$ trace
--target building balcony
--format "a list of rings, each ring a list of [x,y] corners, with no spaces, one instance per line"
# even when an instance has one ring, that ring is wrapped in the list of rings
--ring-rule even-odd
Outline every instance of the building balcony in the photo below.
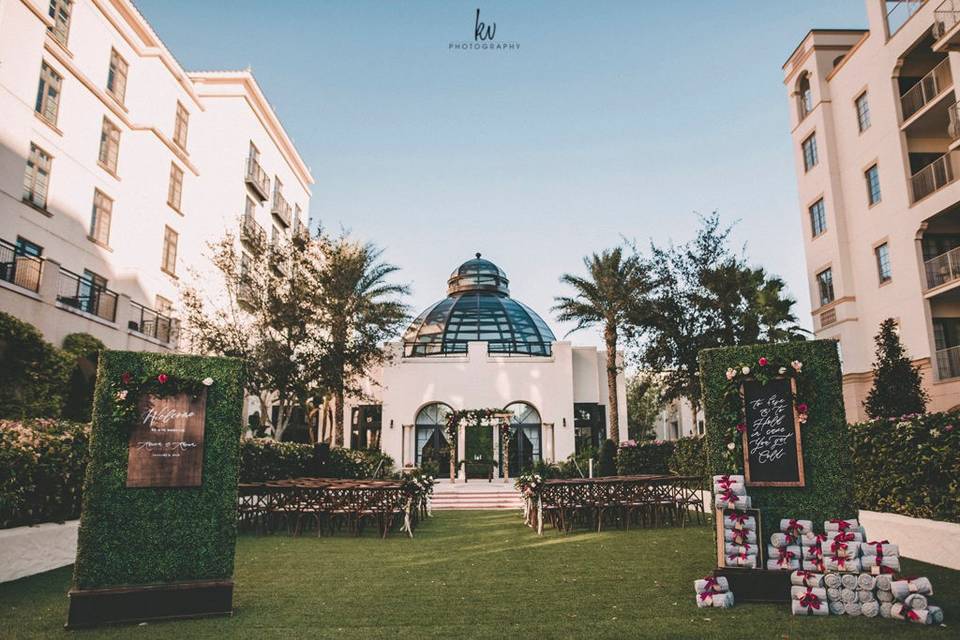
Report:
[[[960,51],[960,0],[943,0],[934,11],[933,35],[934,39],[933,50],[939,52]]]
[[[118,293],[94,283],[91,279],[61,268],[59,275],[57,301],[63,304],[98,317],[109,322],[114,322],[116,317]]]
[[[947,152],[912,175],[910,179],[912,194],[912,204],[943,188],[955,180],[954,157],[954,152]]]
[[[949,60],[945,58],[926,74],[900,97],[902,116],[904,123],[923,110],[925,106],[934,102],[952,88],[953,83]]]
[[[167,344],[175,341],[179,330],[179,324],[177,320],[135,302],[131,301],[131,318],[128,322],[128,328],[141,334]]]
[[[266,234],[264,229],[250,216],[245,214],[242,219],[241,224],[241,241],[246,243],[255,249],[262,249],[266,242]]]
[[[271,211],[272,214],[287,227],[291,226],[292,216],[292,208],[279,191],[275,191]]]
[[[926,284],[928,289],[933,289],[954,281],[960,280],[960,247],[929,259],[925,263]]]
[[[939,379],[948,379],[960,377],[960,346],[954,346],[936,351],[937,370]]]
[[[0,279],[11,284],[35,293],[39,292],[42,273],[43,260],[38,257],[26,255],[19,251],[16,246],[5,240],[0,239]]]
[[[265,201],[269,198],[270,192],[270,179],[257,160],[250,156],[246,161],[245,181],[259,197],[261,202]]]

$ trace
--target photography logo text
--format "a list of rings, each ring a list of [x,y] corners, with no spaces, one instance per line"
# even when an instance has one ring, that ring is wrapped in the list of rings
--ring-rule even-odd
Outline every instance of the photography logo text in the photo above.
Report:
[[[515,41],[496,41],[496,34],[497,27],[496,22],[482,22],[480,8],[476,9],[473,34],[473,40],[453,41],[449,43],[448,50],[455,51],[517,51],[521,45]]]

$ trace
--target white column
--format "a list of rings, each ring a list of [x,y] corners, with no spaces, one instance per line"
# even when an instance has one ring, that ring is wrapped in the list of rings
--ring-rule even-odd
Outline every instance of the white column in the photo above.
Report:
[[[456,477],[460,479],[464,477],[465,470],[459,465],[460,460],[465,457],[465,453],[466,437],[465,438],[466,427],[462,425],[458,425],[457,440],[457,458],[454,462],[456,469]]]
[[[500,459],[500,430],[499,425],[495,425],[492,427],[493,433],[493,458],[495,461]],[[500,478],[499,466],[495,464],[493,471],[493,478]]]

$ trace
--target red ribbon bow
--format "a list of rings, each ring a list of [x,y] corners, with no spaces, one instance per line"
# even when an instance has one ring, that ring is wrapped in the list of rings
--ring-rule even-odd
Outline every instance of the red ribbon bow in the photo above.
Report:
[[[728,489],[720,495],[723,502],[735,502],[739,501],[739,498],[732,490]]]
[[[790,562],[795,556],[794,552],[789,551],[784,547],[780,547],[779,550],[780,555],[778,559],[778,565],[783,566],[789,564]]]
[[[699,594],[699,597],[701,601],[705,601],[707,598],[712,596],[712,593],[709,591],[704,591]]]
[[[910,620],[915,621],[919,620],[919,616],[914,610],[904,607],[903,611],[906,618]]]
[[[848,545],[844,542],[840,541],[836,541],[831,544],[831,550],[834,554],[841,549],[845,551],[848,549]]]
[[[839,519],[832,519],[828,522],[839,525],[838,526],[839,531],[844,532],[852,526],[847,520]]]
[[[856,537],[854,533],[840,533],[834,536],[834,541],[839,542],[850,542],[854,541]]]
[[[808,555],[818,558],[822,558],[823,553],[822,546],[818,545],[808,547]]]
[[[815,576],[812,572],[805,570],[798,570],[796,573],[798,577],[800,577],[804,579]]]
[[[820,609],[820,598],[814,594],[811,587],[807,587],[807,591],[799,600],[801,606],[811,609]]]
[[[749,517],[747,514],[740,514],[732,513],[734,514],[729,514],[728,519],[733,522],[735,522],[742,525],[746,522]]]
[[[705,584],[705,590],[713,590],[718,584],[716,580],[713,576],[707,576],[704,578]]]

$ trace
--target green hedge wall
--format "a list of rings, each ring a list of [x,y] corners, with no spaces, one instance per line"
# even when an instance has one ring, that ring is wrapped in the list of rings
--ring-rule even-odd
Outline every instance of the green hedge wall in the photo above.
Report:
[[[233,359],[110,351],[101,353],[94,403],[93,424],[73,585],[80,589],[204,579],[229,579],[233,573],[236,526],[236,508],[243,388],[240,363]],[[126,488],[128,425],[114,421],[112,409],[116,382],[126,370],[135,376],[165,374],[191,380],[214,379],[207,398],[202,487],[191,488]]]
[[[853,448],[851,465],[854,471],[856,499],[859,506],[864,509],[960,523],[960,411],[882,419],[849,425]]]
[[[395,474],[394,460],[377,449],[357,450],[339,448],[330,449],[328,462],[320,467],[316,466],[313,445],[298,443],[280,442],[265,438],[244,439],[241,445],[240,482],[250,482],[311,476],[341,478],[371,478],[378,469],[381,478]]]
[[[727,367],[755,366],[761,356],[780,362],[802,361],[803,369],[800,385],[809,408],[808,420],[801,428],[806,487],[747,487],[754,505],[761,510],[765,532],[773,531],[781,518],[796,517],[821,522],[827,519],[856,517],[857,511],[853,491],[854,475],[842,396],[841,373],[836,342],[831,339],[703,350],[699,356],[706,422],[707,463],[710,474],[742,473],[742,458],[731,462],[726,447],[731,431],[742,418],[723,397],[728,384],[725,375]]]
[[[653,441],[636,443],[636,446],[621,446],[617,458],[617,473],[621,475],[648,474],[653,473],[661,474],[672,473],[679,475],[706,477],[707,473],[706,463],[705,438],[693,436],[681,438],[675,441]]]

